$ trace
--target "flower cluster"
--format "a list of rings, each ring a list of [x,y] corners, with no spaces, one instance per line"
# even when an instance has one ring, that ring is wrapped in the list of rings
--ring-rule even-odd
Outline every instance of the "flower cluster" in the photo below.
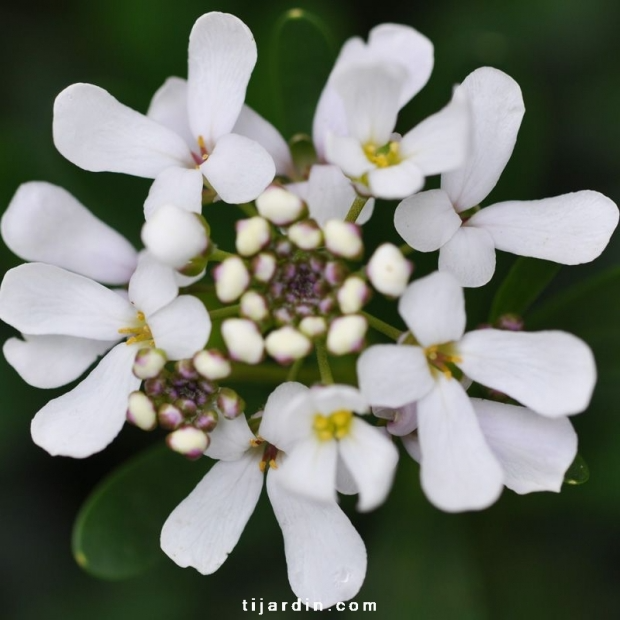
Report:
[[[164,429],[169,448],[193,460],[204,455],[218,462],[166,521],[161,534],[161,549],[178,564],[208,574],[218,570],[236,544],[259,499],[263,482],[283,533],[290,585],[297,596],[330,605],[357,595],[366,574],[366,551],[362,539],[338,504],[338,494],[359,494],[358,511],[379,508],[389,493],[399,457],[396,436],[420,466],[421,485],[430,502],[446,511],[482,510],[497,500],[504,486],[517,492],[558,491],[578,448],[569,416],[587,409],[597,377],[590,347],[573,335],[557,331],[526,333],[520,316],[467,332],[463,287],[481,287],[494,276],[496,249],[565,264],[590,262],[604,250],[618,222],[617,205],[594,190],[529,202],[509,201],[480,208],[510,158],[524,111],[519,85],[503,72],[485,66],[464,78],[445,107],[405,133],[395,133],[398,113],[425,85],[433,68],[433,44],[413,28],[386,23],[371,30],[367,43],[356,37],[344,44],[318,102],[313,125],[314,163],[301,170],[280,132],[243,102],[257,54],[251,31],[235,16],[213,12],[200,17],[190,33],[187,81],[171,76],[155,94],[146,115],[131,110],[96,85],[74,84],[59,94],[54,105],[53,139],[60,153],[84,170],[118,172],[155,179],[144,202],[143,248],[139,252],[63,189],[41,181],[22,184],[2,218],[1,235],[11,251],[30,263],[9,270],[0,286],[0,318],[22,334],[4,343],[4,356],[26,382],[41,389],[69,385],[102,358],[76,387],[45,405],[32,420],[32,438],[49,453],[82,458],[104,449],[127,421],[145,430]],[[393,223],[406,245],[383,243],[367,253],[362,233],[369,218],[384,219],[390,207],[374,200],[399,200]],[[260,380],[262,366],[282,377],[260,411],[247,411],[242,393],[220,383]],[[234,248],[223,249],[202,208],[239,209]],[[397,328],[366,311],[373,294],[396,304],[404,326]],[[439,251],[438,272],[413,279],[412,251]],[[334,382],[333,361],[341,355],[352,370],[343,384]],[[299,382],[301,367],[316,355],[315,379]],[[422,191],[427,176],[441,174],[441,189]],[[472,386],[487,398],[471,397]]]

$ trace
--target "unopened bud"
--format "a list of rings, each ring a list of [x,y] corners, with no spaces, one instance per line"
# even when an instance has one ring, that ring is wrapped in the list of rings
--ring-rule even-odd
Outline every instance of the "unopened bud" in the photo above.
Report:
[[[233,359],[250,364],[256,364],[262,360],[264,349],[264,344],[263,339],[255,323],[246,319],[233,319],[226,319],[222,324],[221,331],[224,340],[230,355]]]
[[[198,373],[207,379],[212,381],[216,381],[228,377],[231,372],[231,366],[229,361],[222,352],[215,350],[202,350],[195,354],[193,360],[193,364]]]
[[[202,431],[193,427],[181,427],[174,431],[167,436],[166,441],[169,448],[178,453],[183,455],[192,460],[196,459],[203,455],[204,451],[208,448],[209,442],[209,436]]]
[[[330,352],[336,355],[342,355],[358,351],[362,348],[364,339],[367,329],[367,322],[365,318],[359,315],[347,315],[333,320],[329,327],[327,338],[327,347]]]
[[[224,303],[229,303],[238,299],[246,289],[250,282],[250,276],[246,267],[242,259],[236,256],[227,258],[215,268],[213,273],[215,281],[217,298]]]
[[[165,352],[163,350],[151,347],[146,347],[139,350],[136,355],[132,369],[133,374],[138,378],[144,380],[153,378],[157,376],[165,366],[167,360]]]
[[[300,331],[310,338],[314,338],[323,334],[327,331],[327,325],[326,320],[322,317],[311,316],[303,318],[299,324]]]
[[[318,248],[323,243],[323,237],[321,229],[314,220],[307,220],[294,224],[288,228],[288,238],[299,248],[305,250],[310,250]]]
[[[366,270],[368,276],[375,289],[384,294],[390,296],[397,297],[401,295],[407,287],[408,281],[413,269],[412,263],[405,258],[400,250],[394,245],[386,243],[378,247],[373,254],[368,263]]]
[[[337,293],[337,298],[341,311],[345,314],[352,314],[358,312],[368,301],[370,292],[364,280],[356,276],[352,276],[347,279]]]
[[[240,255],[249,257],[256,254],[268,244],[271,238],[271,228],[267,220],[262,217],[255,216],[251,218],[238,221],[236,225],[236,249]]]
[[[176,429],[183,423],[185,419],[183,414],[179,408],[169,403],[164,403],[158,408],[157,415],[160,426],[165,429],[172,430]]]
[[[276,258],[273,254],[267,253],[261,253],[254,257],[251,264],[253,277],[262,282],[268,282],[273,276],[275,272],[277,263]]]
[[[218,393],[216,403],[218,408],[224,417],[231,420],[237,417],[243,413],[245,406],[244,400],[233,390],[229,388],[221,388]]]
[[[243,294],[240,301],[240,311],[242,315],[254,321],[259,322],[264,320],[268,316],[269,311],[266,299],[256,291],[250,290]]]
[[[341,220],[333,219],[326,222],[323,228],[325,239],[325,245],[332,253],[345,258],[352,259],[360,257],[363,251],[363,243],[361,237],[361,231],[359,226],[351,222],[346,222]]]
[[[519,316],[515,314],[505,314],[500,316],[497,320],[496,324],[498,329],[512,331],[520,331],[524,328],[524,323],[523,319]]]
[[[286,364],[306,356],[309,354],[312,348],[312,342],[303,334],[292,326],[285,326],[271,332],[267,337],[265,341],[266,350],[270,356],[280,363]]]
[[[348,271],[345,265],[338,261],[331,261],[327,263],[324,269],[324,276],[328,283],[334,286],[339,284],[343,282],[347,275]]]
[[[194,422],[194,426],[200,429],[205,432],[210,432],[216,428],[218,420],[218,413],[214,410],[208,410],[208,411],[200,413],[196,418]]]
[[[256,200],[256,206],[260,215],[279,226],[287,225],[292,223],[300,217],[304,211],[304,205],[300,198],[294,194],[283,188],[275,186],[270,186]]]
[[[184,359],[176,362],[175,365],[175,372],[178,377],[187,380],[192,380],[198,378],[198,374],[191,359]]]
[[[141,429],[146,431],[153,430],[156,426],[157,421],[155,408],[153,403],[142,391],[135,391],[130,393],[128,401],[127,418],[128,421]]]

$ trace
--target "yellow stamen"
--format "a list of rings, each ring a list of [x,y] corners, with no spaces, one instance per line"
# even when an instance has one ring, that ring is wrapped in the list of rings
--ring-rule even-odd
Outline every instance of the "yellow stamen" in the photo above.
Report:
[[[154,340],[149,326],[145,322],[145,316],[143,312],[139,311],[137,313],[137,321],[142,324],[140,325],[132,327],[127,327],[118,329],[118,333],[124,335],[130,335],[126,342],[127,345],[129,345],[141,342],[147,343],[154,347]]]
[[[449,365],[456,365],[462,362],[462,358],[458,355],[454,353],[452,343],[440,345],[433,345],[425,348],[425,355],[432,370],[442,372],[446,378],[451,379],[453,375],[453,371]]]
[[[338,410],[327,416],[317,413],[314,418],[313,429],[320,441],[328,441],[334,439],[341,439],[347,436],[350,432],[351,425],[353,418],[353,412],[348,410]]]
[[[381,147],[377,147],[375,143],[366,143],[363,147],[364,152],[368,160],[380,168],[384,168],[389,166],[398,164],[401,161],[399,152],[400,148],[400,144],[395,141],[391,141]]]

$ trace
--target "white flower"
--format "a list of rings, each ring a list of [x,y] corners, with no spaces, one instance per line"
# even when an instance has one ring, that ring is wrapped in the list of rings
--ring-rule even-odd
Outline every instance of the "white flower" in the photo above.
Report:
[[[171,514],[164,525],[161,536],[161,548],[181,567],[191,566],[203,574],[211,574],[221,566],[237,543],[258,501],[263,484],[263,471],[269,466],[266,478],[267,493],[283,533],[289,580],[292,589],[299,598],[320,602],[326,607],[351,598],[359,591],[366,573],[366,551],[360,536],[334,500],[318,501],[288,491],[280,480],[288,458],[273,445],[262,440],[263,429],[272,415],[282,408],[297,389],[297,384],[284,384],[275,390],[268,399],[257,437],[251,431],[245,418],[241,416],[233,420],[221,418],[212,434],[206,455],[219,460],[192,492]]]
[[[88,376],[74,389],[44,406],[34,418],[31,429],[34,441],[50,453],[83,458],[101,450],[113,440],[124,423],[129,394],[138,388],[140,381],[131,371],[137,351],[142,347],[152,345],[164,350],[169,360],[189,358],[206,344],[211,326],[208,314],[202,303],[190,296],[177,296],[178,288],[171,270],[160,264],[144,253],[129,283],[128,299],[94,281],[55,266],[38,263],[22,265],[7,272],[0,288],[0,318],[22,332],[37,337],[45,351],[45,359],[66,368],[52,372],[70,374],[75,379],[90,366],[97,355],[111,349]],[[72,347],[66,336],[82,342],[90,354],[74,359],[72,355],[77,345]],[[34,374],[48,372],[40,363],[30,370]],[[91,351],[96,344],[98,351]],[[126,337],[128,342],[119,342]]]
[[[472,147],[465,165],[458,170],[442,174],[441,189],[424,192],[405,199],[395,211],[395,226],[399,233],[411,247],[424,252],[439,250],[439,270],[452,272],[463,286],[476,287],[484,285],[492,278],[495,268],[495,249],[565,264],[578,264],[591,261],[602,252],[618,222],[618,209],[611,200],[594,191],[581,191],[536,201],[507,201],[483,208],[472,215],[466,212],[479,205],[493,189],[512,153],[524,111],[521,89],[514,80],[500,71],[486,67],[475,71],[467,77],[461,86],[469,98],[473,123]]]
[[[370,347],[358,359],[358,373],[361,392],[372,405],[396,408],[417,401],[418,433],[422,455],[421,464],[422,486],[430,500],[440,508],[450,511],[485,508],[496,500],[505,481],[504,471],[481,429],[473,406],[462,385],[453,375],[459,369],[470,379],[507,394],[537,414],[551,418],[560,418],[583,411],[588,406],[596,379],[596,370],[592,353],[586,344],[572,335],[557,331],[530,333],[483,329],[464,334],[465,318],[463,291],[452,275],[436,272],[411,284],[400,299],[399,311],[417,344],[381,345]]]
[[[177,78],[170,78],[153,97],[147,117],[138,113],[120,103],[105,90],[89,84],[73,84],[57,97],[54,107],[54,140],[58,149],[66,158],[86,170],[120,172],[137,176],[156,179],[156,192],[175,197],[170,203],[184,208],[183,199],[189,197],[192,204],[201,198],[202,174],[224,202],[240,203],[255,199],[273,179],[275,171],[273,160],[257,142],[232,132],[242,108],[248,82],[257,58],[255,41],[246,25],[230,14],[211,12],[197,19],[190,35],[187,83]],[[164,178],[159,177],[164,171],[169,171]]]
[[[261,426],[261,436],[286,453],[287,459],[280,472],[283,486],[294,492],[300,493],[318,501],[335,501],[337,490],[348,494],[359,493],[358,510],[370,511],[382,503],[390,489],[398,458],[398,451],[386,435],[353,413],[367,413],[368,405],[358,390],[350,386],[334,385],[310,389],[298,383],[285,383],[274,393],[286,393],[287,397],[274,400]]]

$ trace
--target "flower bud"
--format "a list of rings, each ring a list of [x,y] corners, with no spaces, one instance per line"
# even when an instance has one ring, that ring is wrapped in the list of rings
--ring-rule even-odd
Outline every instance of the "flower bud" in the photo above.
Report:
[[[213,273],[215,281],[216,290],[216,294],[219,300],[224,303],[229,303],[238,299],[246,289],[250,282],[250,277],[247,269],[242,259],[236,256],[227,258],[215,268]]]
[[[373,254],[368,263],[366,270],[368,276],[375,289],[384,294],[390,296],[397,297],[401,295],[407,287],[408,281],[413,269],[412,263],[406,259],[398,248],[394,244],[385,243],[378,247]]]
[[[359,315],[347,315],[333,320],[329,327],[327,338],[327,347],[330,352],[336,355],[342,355],[358,351],[361,349],[367,329],[367,322],[365,318]]]
[[[333,219],[326,222],[323,228],[325,239],[325,245],[332,253],[345,258],[352,259],[359,258],[363,251],[363,243],[361,237],[361,230],[359,226],[351,222],[346,222],[341,220]]]
[[[267,220],[261,217],[256,216],[251,218],[238,221],[236,225],[236,249],[239,254],[247,257],[255,255],[267,245],[268,245],[271,238],[271,228]]]
[[[262,360],[264,349],[264,344],[263,339],[255,323],[246,319],[233,319],[226,319],[222,324],[221,333],[231,357],[235,360],[251,364],[256,364]]]
[[[176,429],[183,423],[185,419],[183,414],[179,408],[169,403],[166,403],[159,406],[157,413],[160,426],[165,429],[172,430]]]
[[[523,319],[519,316],[515,314],[505,314],[500,316],[497,320],[496,324],[498,329],[506,330],[511,331],[519,331],[523,330],[524,324]]]
[[[314,220],[305,220],[292,225],[288,229],[288,238],[299,248],[305,250],[310,250],[318,248],[323,243],[323,237],[321,229]]]
[[[178,453],[183,455],[192,460],[199,458],[209,446],[209,437],[202,431],[191,426],[187,426],[174,431],[167,436],[166,441],[169,448]]]
[[[370,292],[365,282],[362,278],[355,276],[347,278],[337,293],[337,298],[341,311],[345,314],[352,314],[358,312],[368,301]]]
[[[275,272],[277,264],[276,257],[272,254],[264,252],[257,255],[252,261],[251,267],[252,269],[252,275],[258,280],[262,282],[268,282],[273,276]]]
[[[218,419],[218,414],[215,410],[211,409],[205,412],[199,413],[194,422],[194,426],[205,432],[210,432],[214,430],[217,425]]]
[[[144,431],[153,430],[156,426],[156,413],[154,405],[150,398],[140,391],[135,391],[130,393],[128,401],[127,420]]]
[[[132,369],[133,374],[138,378],[143,380],[155,378],[161,372],[165,365],[167,360],[165,352],[163,350],[151,347],[140,348],[136,355]]]
[[[323,334],[327,331],[327,325],[326,320],[322,317],[310,316],[303,318],[299,325],[299,328],[301,332],[310,338],[314,338]]]
[[[198,378],[198,374],[195,368],[191,359],[185,359],[175,362],[175,373],[177,377],[186,380],[194,380]]]
[[[203,350],[196,353],[193,359],[194,366],[198,373],[207,379],[212,381],[216,381],[228,377],[231,372],[231,366],[229,360],[219,350]]]
[[[303,334],[292,326],[285,326],[271,332],[266,338],[265,343],[267,353],[277,361],[282,364],[286,364],[306,356],[309,354],[312,348],[312,342]]]
[[[256,322],[263,321],[268,316],[269,311],[266,299],[256,291],[250,290],[245,293],[241,298],[240,303],[240,311],[242,315]]]
[[[304,211],[304,205],[299,197],[285,189],[277,186],[270,186],[256,200],[256,206],[260,215],[279,226],[287,225],[292,223],[300,217]]]
[[[217,407],[225,418],[231,420],[237,417],[243,413],[245,406],[244,400],[233,390],[229,388],[221,388],[218,393],[216,401]]]
[[[324,267],[324,276],[328,283],[335,286],[343,282],[347,275],[348,271],[346,267],[342,262],[338,261],[331,261]]]

